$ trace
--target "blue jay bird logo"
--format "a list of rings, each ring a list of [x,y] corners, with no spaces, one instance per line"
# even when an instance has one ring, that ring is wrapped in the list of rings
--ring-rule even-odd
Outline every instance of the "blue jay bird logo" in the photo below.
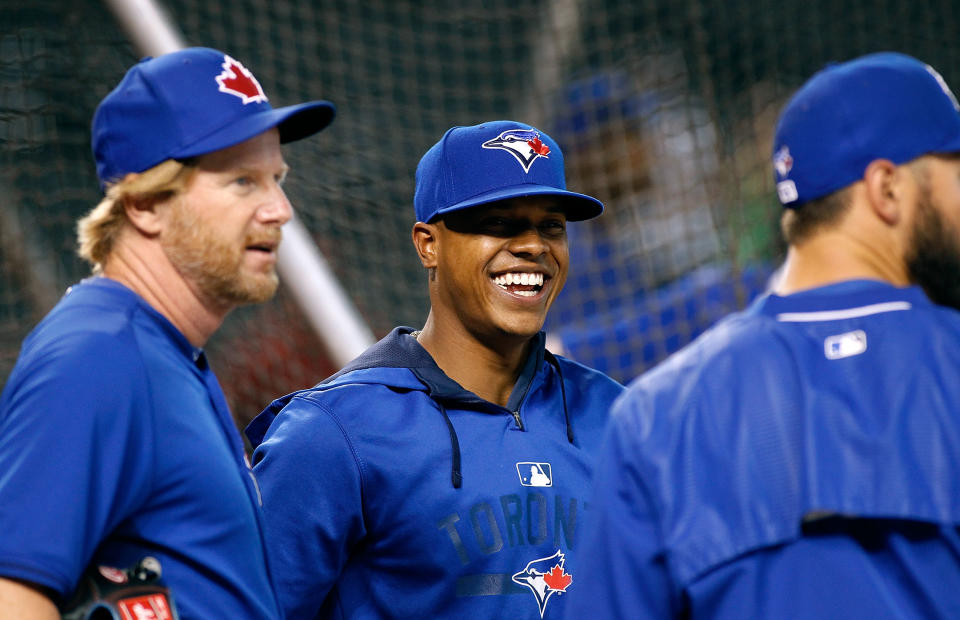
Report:
[[[775,154],[773,160],[773,164],[776,171],[780,178],[786,177],[792,169],[793,163],[793,159],[787,146],[782,146]]]
[[[567,588],[572,582],[572,576],[564,571],[565,556],[559,549],[554,555],[529,562],[523,570],[514,574],[511,578],[513,582],[527,587],[531,590],[537,601],[542,619],[547,602],[554,593],[561,594],[565,593]]]
[[[511,129],[503,132],[496,138],[487,141],[482,144],[482,148],[504,150],[512,154],[526,171],[528,173],[534,161],[540,157],[549,159],[550,147],[543,143],[537,130],[529,129]]]

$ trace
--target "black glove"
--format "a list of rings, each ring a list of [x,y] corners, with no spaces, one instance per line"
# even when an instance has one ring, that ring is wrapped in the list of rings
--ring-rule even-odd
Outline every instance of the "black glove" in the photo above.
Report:
[[[173,598],[168,589],[158,583],[161,573],[161,567],[158,559],[147,556],[131,567],[124,570],[106,566],[91,565],[83,576],[76,592],[61,610],[63,620],[179,620]]]

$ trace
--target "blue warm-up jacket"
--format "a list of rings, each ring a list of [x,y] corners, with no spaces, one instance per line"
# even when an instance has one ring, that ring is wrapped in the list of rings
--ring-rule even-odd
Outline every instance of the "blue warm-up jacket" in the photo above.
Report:
[[[545,351],[542,334],[535,338],[527,361],[506,408],[485,401],[447,377],[407,328],[398,328],[339,373],[316,387],[277,399],[246,430],[255,449],[254,464],[263,497],[270,562],[281,602],[289,618],[559,618],[567,598],[577,596],[577,565],[582,552],[579,537],[594,460],[609,407],[624,388],[605,375]]]
[[[784,296],[768,295],[714,327],[696,342],[632,384],[613,409],[607,444],[597,467],[591,517],[583,538],[591,552],[583,561],[582,593],[565,611],[569,620],[686,618],[719,620],[762,619],[925,620],[960,619],[960,312],[933,304],[919,287],[898,288],[882,282],[863,280],[833,284]]]

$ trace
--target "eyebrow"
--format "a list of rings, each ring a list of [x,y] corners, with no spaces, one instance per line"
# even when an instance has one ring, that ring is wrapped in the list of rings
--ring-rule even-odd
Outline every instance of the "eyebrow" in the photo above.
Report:
[[[263,170],[255,166],[241,165],[235,166],[219,171],[224,174],[234,174],[238,173],[249,174],[259,174],[263,172]],[[291,169],[285,161],[280,169],[281,179],[285,179]]]

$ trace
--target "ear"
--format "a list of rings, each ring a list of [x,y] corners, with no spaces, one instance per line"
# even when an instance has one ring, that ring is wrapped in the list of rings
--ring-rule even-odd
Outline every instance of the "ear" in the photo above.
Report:
[[[865,191],[870,205],[874,213],[887,225],[896,225],[904,216],[904,203],[911,189],[908,185],[908,177],[912,178],[908,170],[895,164],[889,160],[879,159],[871,162],[867,167],[864,174]]]
[[[412,240],[422,264],[426,268],[430,269],[437,267],[437,249],[439,228],[437,224],[429,224],[421,222],[414,223],[412,231]]]
[[[122,198],[124,211],[129,222],[142,234],[149,237],[153,237],[159,235],[164,225],[163,216],[165,200],[156,196],[148,197],[126,196]]]

